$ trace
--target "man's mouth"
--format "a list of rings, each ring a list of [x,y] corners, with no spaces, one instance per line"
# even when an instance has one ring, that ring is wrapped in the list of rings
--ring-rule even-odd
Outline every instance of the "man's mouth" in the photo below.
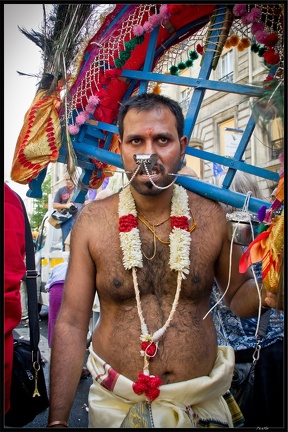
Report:
[[[155,169],[155,165],[157,162],[158,158],[157,154],[140,154],[136,155],[135,153],[134,158],[134,159],[139,168],[138,170],[138,174],[143,175],[154,175],[158,173],[159,171]]]

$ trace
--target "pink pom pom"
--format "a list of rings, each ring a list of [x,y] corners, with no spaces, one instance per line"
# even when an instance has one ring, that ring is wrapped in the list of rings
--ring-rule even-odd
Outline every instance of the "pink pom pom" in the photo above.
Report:
[[[89,114],[85,111],[81,111],[78,116],[77,116],[75,120],[77,125],[81,125],[85,123],[89,118]]]
[[[167,14],[168,13],[169,13],[168,5],[166,4],[162,4],[159,9],[159,14],[162,16]]]
[[[153,27],[153,28],[160,24],[161,20],[161,16],[159,15],[152,15],[151,17],[150,15],[149,21]]]
[[[170,13],[166,13],[168,14],[163,15],[161,22],[162,25],[163,23],[163,25],[169,22],[171,14]]]
[[[168,6],[167,4],[163,4],[162,6],[161,4],[159,11],[159,15],[161,18],[161,24],[165,24],[169,21],[171,14],[169,11]]]
[[[137,37],[141,36],[144,32],[144,30],[142,26],[141,25],[137,25],[133,27],[133,34]]]
[[[241,20],[243,24],[244,25],[248,26],[246,25],[250,24],[249,18],[249,14],[247,13],[244,15],[242,15]]]
[[[246,5],[244,4],[236,4],[233,9],[233,12],[235,16],[242,16],[247,13]]]
[[[264,29],[264,23],[261,21],[257,22],[254,22],[251,27],[251,32],[254,36],[257,31],[263,31]]]
[[[265,41],[268,35],[268,32],[264,31],[259,31],[255,33],[255,38],[258,43],[263,44]]]
[[[251,24],[252,23],[259,21],[261,17],[261,9],[257,8],[258,7],[253,7],[248,15],[248,18]]]
[[[68,128],[68,130],[71,135],[75,135],[79,133],[79,127],[75,125],[69,125]]]
[[[151,32],[153,29],[152,24],[148,21],[147,21],[143,24],[143,28],[145,32]]]
[[[80,126],[84,124],[86,120],[84,116],[80,113],[76,118],[75,120],[77,125]]]
[[[95,110],[95,106],[88,103],[86,106],[85,111],[90,114],[93,114]]]
[[[93,95],[91,96],[90,96],[88,100],[88,104],[90,104],[96,106],[99,104],[100,100],[98,97],[99,96]]]

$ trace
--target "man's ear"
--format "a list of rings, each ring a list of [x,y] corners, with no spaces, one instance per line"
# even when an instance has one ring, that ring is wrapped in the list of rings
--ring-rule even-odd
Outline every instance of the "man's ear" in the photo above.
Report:
[[[185,157],[186,148],[188,144],[188,140],[187,136],[183,136],[180,140],[181,157],[183,161],[184,155]]]
[[[188,144],[188,140],[187,136],[183,136],[180,140],[180,144],[181,158],[178,169],[179,171],[182,167],[182,166],[185,156],[186,148]]]

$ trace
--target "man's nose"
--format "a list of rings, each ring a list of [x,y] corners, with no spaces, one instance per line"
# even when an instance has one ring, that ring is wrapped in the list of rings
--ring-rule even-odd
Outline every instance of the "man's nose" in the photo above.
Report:
[[[144,150],[143,153],[148,154],[153,154],[155,153],[155,149],[154,140],[153,141],[152,137],[147,136],[145,140],[143,150]]]

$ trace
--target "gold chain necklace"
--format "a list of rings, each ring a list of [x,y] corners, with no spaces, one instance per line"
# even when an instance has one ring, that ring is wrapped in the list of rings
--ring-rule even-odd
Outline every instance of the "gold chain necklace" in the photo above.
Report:
[[[148,224],[147,218],[146,221],[139,216],[139,214],[137,216],[137,217],[150,231],[154,236],[154,242],[155,240],[155,238],[160,242],[163,244],[169,245],[170,243],[170,241],[165,241],[160,238],[156,233],[154,229],[153,229],[155,226],[159,226],[164,223],[169,219],[170,219],[170,216],[164,221],[156,225],[153,225],[153,228]],[[190,208],[190,213],[193,219],[193,223],[189,230],[190,233],[193,232],[197,225],[193,212],[192,212]],[[154,245],[154,248],[153,259],[157,251],[156,250]],[[143,214],[140,212],[137,213],[141,213],[144,218],[145,218]],[[146,255],[144,255],[144,256],[148,259]],[[152,259],[151,257],[150,260]],[[155,246],[155,242],[154,243]]]
[[[156,239],[157,238],[161,243],[169,245],[170,243],[170,241],[165,242],[157,235],[155,231],[155,227],[158,227],[163,224],[170,219],[171,216],[170,216],[161,222],[157,224],[153,224],[146,218],[145,217],[143,213],[141,213],[138,209],[138,214],[137,216],[140,221],[152,232],[153,236],[153,246],[154,244],[153,255],[150,257],[148,257],[144,252],[142,247],[142,252],[145,258],[150,261],[153,260],[156,255],[157,248]],[[138,215],[141,214],[143,218],[143,219]],[[150,223],[153,227],[153,228],[149,225]]]
[[[137,218],[147,227],[157,240],[163,244],[169,245],[170,243],[170,241],[165,241],[160,238],[156,233],[154,229],[151,227],[150,226],[147,222],[138,215],[137,214]],[[163,221],[162,223],[164,223]]]
[[[147,219],[143,213],[138,210],[138,214],[139,214],[145,219],[148,224],[153,226],[154,228],[159,226],[163,224],[168,221],[171,217],[172,216],[168,215],[170,216],[161,222],[156,224],[152,223]]]

